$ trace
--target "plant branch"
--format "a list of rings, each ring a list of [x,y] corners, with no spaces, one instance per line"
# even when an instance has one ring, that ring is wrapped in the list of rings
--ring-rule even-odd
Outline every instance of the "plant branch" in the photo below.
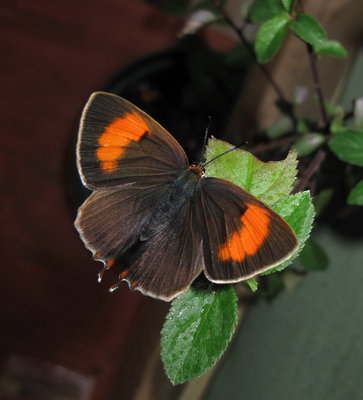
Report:
[[[308,183],[311,178],[318,169],[323,161],[324,161],[326,156],[326,152],[323,150],[319,150],[316,154],[309,166],[306,170],[304,174],[301,178],[298,185],[294,188],[291,194],[294,194],[304,190]]]
[[[286,137],[266,143],[263,143],[249,149],[247,150],[253,154],[257,154],[266,151],[275,149],[275,148],[287,145],[297,140],[300,136],[298,135],[294,135],[292,136]]]
[[[317,64],[317,59],[312,46],[306,42],[306,46],[309,58],[310,66],[314,83],[315,89],[319,105],[321,117],[323,124],[323,131],[326,132],[329,124],[329,120],[326,112],[324,98],[322,90],[318,73]],[[304,7],[303,0],[298,0],[297,5],[298,11],[304,13]]]
[[[304,7],[303,2],[302,0],[298,0],[297,3],[297,7],[298,11],[304,13]]]
[[[222,5],[217,5],[221,14],[223,18],[228,24],[235,32],[257,65],[265,76],[268,81],[274,89],[281,101],[288,102],[284,94],[281,89],[278,85],[274,80],[270,72],[263,64],[259,64],[255,53],[253,48],[249,42],[244,35],[242,28],[238,27],[227,14],[221,6]]]
[[[321,117],[323,124],[323,130],[326,131],[329,125],[329,121],[325,106],[324,98],[322,90],[318,73],[317,64],[317,59],[312,47],[310,44],[306,43],[306,45],[309,57],[310,65],[316,93],[320,110]]]

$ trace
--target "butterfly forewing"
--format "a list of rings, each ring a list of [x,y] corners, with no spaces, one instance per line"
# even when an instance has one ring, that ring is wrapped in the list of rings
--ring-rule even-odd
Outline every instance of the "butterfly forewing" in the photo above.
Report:
[[[98,92],[91,96],[83,112],[77,147],[77,156],[78,168],[84,184],[90,188],[109,188],[125,183],[134,182],[142,184],[172,182],[175,178],[175,173],[179,170],[188,166],[188,160],[182,148],[170,134],[148,115],[124,99],[108,93]]]
[[[279,264],[291,256],[296,249],[298,244],[296,236],[290,227],[281,217],[259,200],[239,187],[229,182],[215,178],[205,178],[200,182],[199,193],[197,203],[198,218],[202,229],[203,243],[204,271],[208,279],[217,283],[231,283],[241,281],[250,278]]]

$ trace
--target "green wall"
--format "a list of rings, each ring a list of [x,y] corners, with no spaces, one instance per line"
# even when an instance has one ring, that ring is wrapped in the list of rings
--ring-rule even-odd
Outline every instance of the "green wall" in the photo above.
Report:
[[[263,400],[322,400],[363,399],[363,240],[354,242],[341,239],[326,229],[315,236],[329,255],[330,265],[327,271],[309,273],[301,285],[290,292],[284,292],[271,302],[260,300],[257,305],[251,307],[230,350],[222,364],[206,396],[206,400],[234,399]]]

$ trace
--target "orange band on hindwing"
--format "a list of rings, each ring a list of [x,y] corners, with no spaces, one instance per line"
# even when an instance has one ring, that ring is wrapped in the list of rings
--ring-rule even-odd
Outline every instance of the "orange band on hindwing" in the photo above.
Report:
[[[246,204],[247,208],[243,215],[240,218],[242,225],[240,229],[232,234],[225,244],[220,247],[218,255],[219,259],[225,261],[232,261],[241,262],[248,256],[256,254],[268,236],[269,234],[269,229],[270,219],[268,211],[261,207],[250,204]]]
[[[149,128],[143,119],[135,113],[127,113],[122,117],[116,118],[110,125],[109,124],[98,139],[98,143],[100,147],[96,149],[96,157],[100,163],[101,169],[106,173],[113,173],[117,167],[117,160],[121,158],[127,149],[127,146],[132,142],[138,141],[145,133],[149,133]]]

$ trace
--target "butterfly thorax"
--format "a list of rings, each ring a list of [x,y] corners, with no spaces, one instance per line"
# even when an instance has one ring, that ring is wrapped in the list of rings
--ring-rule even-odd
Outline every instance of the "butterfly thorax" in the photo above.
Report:
[[[191,201],[195,192],[197,184],[203,175],[203,171],[201,167],[197,166],[189,166],[188,168],[181,171],[180,172],[175,180],[169,187],[166,194],[156,206],[147,223],[142,230],[140,237],[140,240],[145,240],[149,239],[161,231],[165,229],[166,224],[171,220],[173,220],[172,216],[179,212],[182,207],[186,205],[186,203]]]

